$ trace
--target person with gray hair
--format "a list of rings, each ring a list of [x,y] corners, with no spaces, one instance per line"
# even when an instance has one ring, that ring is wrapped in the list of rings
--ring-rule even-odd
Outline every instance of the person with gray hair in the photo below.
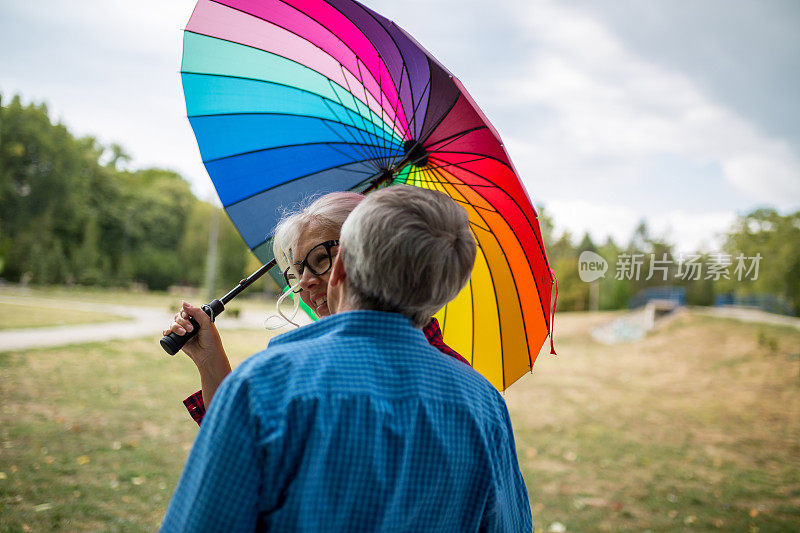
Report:
[[[249,358],[224,380],[196,439],[162,525],[164,531],[224,530],[229,531],[492,531],[525,532],[533,528],[526,486],[519,468],[509,415],[503,398],[490,383],[471,368],[439,353],[416,326],[460,291],[470,275],[476,251],[465,211],[443,194],[413,187],[393,186],[370,194],[345,221],[327,289],[331,316],[272,339],[267,349]]]
[[[420,193],[421,189],[404,184],[373,193],[370,202],[362,202],[344,224],[341,231],[339,261],[347,265],[348,289],[341,299],[345,309],[366,309],[395,312],[405,315],[418,327],[424,327],[434,314],[455,297],[469,280],[476,254],[476,245],[470,229],[466,211],[444,194]],[[337,273],[344,273],[342,267],[337,272],[335,263],[330,285],[338,285]]]
[[[320,318],[327,316],[333,311],[328,304],[327,290],[332,259],[338,251],[341,228],[348,216],[365,197],[361,194],[350,192],[335,192],[321,196],[302,209],[285,214],[276,227],[274,233],[273,250],[285,282],[304,303]],[[184,345],[183,350],[195,364],[200,374],[201,389],[182,401],[196,424],[201,424],[214,393],[222,381],[232,370],[218,331],[213,323],[200,308],[185,302],[163,334],[171,332],[181,335],[193,328],[188,319],[191,315],[200,325],[200,333]],[[431,315],[424,317],[423,332],[430,343],[442,352],[468,365],[466,360],[444,343],[438,323]],[[434,274],[429,291],[441,290]],[[449,271],[444,268],[443,276]]]

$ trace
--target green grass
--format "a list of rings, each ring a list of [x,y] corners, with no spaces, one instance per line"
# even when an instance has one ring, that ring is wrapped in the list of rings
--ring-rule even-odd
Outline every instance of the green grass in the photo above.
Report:
[[[153,531],[161,520],[197,430],[180,401],[200,387],[193,363],[185,356],[166,357],[155,338],[141,340],[5,353],[0,356],[0,501],[0,531],[42,531],[52,529],[78,531]],[[226,344],[234,364],[266,344],[267,332],[256,331],[225,332]]]
[[[125,317],[104,313],[71,309],[66,305],[59,307],[36,305],[30,305],[4,302],[0,306],[0,330],[57,326],[108,322],[118,320],[125,320]]]
[[[520,380],[505,395],[513,420],[520,462],[531,497],[536,529],[546,531],[553,522],[561,522],[570,531],[788,531],[800,529],[800,358],[800,331],[689,315],[634,344],[609,347],[594,343],[587,334],[595,315],[561,314],[556,323],[558,357],[542,352],[533,374]],[[180,401],[199,387],[194,366],[185,356],[166,357],[154,338],[0,354],[0,519],[0,530],[149,531],[158,527],[197,430]],[[234,364],[265,345],[267,333],[259,331],[223,333]]]

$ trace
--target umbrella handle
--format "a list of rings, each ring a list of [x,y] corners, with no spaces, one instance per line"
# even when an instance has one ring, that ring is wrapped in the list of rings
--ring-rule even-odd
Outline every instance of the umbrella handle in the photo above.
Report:
[[[202,307],[202,309],[210,318],[213,323],[216,317],[223,312],[226,304],[277,264],[276,259],[272,259],[249,276],[241,281],[229,292],[220,299],[215,299]],[[189,317],[189,321],[193,326],[193,330],[182,335],[178,335],[172,332],[162,338],[160,342],[163,349],[170,355],[174,355],[196,334],[200,327],[199,325],[193,318]]]
[[[200,328],[199,323],[191,316],[187,318],[193,327],[192,331],[188,331],[183,335],[179,335],[173,332],[163,337],[160,342],[163,349],[170,355],[175,355],[190,339],[194,337]],[[208,304],[202,306],[202,310],[209,316],[213,323],[217,316],[224,311],[224,306],[220,300],[215,299]]]

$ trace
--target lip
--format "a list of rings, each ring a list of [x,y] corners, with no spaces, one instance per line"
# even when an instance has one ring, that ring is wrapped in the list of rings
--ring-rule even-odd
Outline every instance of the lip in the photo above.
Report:
[[[315,311],[318,316],[322,316],[324,314],[330,314],[327,304],[327,295],[323,293],[319,293],[310,296],[309,299],[310,305]]]

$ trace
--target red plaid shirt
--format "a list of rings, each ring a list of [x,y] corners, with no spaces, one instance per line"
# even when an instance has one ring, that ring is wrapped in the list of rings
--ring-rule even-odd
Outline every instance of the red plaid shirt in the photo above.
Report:
[[[444,343],[442,333],[437,320],[432,317],[429,323],[422,330],[429,343],[443,353],[456,359],[470,366],[469,362],[454,350]],[[202,395],[202,391],[200,390],[190,396],[183,401],[190,415],[199,426],[204,416],[205,416],[206,410]]]

